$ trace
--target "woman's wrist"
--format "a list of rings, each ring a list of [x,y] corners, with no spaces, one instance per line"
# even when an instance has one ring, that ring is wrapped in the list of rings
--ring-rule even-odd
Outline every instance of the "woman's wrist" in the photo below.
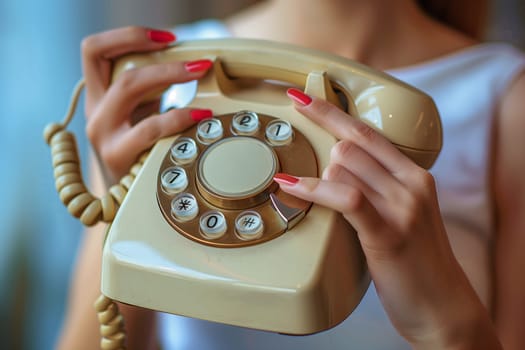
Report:
[[[440,316],[433,331],[427,332],[425,336],[417,339],[413,339],[411,343],[414,349],[435,349],[468,350],[472,349],[481,350],[495,350],[502,349],[501,343],[499,342],[496,331],[488,312],[476,296],[472,291],[472,295],[468,295],[463,297],[454,298],[456,302],[452,302],[443,309]]]
[[[413,344],[413,349],[423,349],[427,350],[431,349],[464,350],[494,350],[503,349],[490,322],[485,322],[478,319],[478,322],[474,322],[468,325],[454,329],[450,329],[446,332],[437,334],[437,337],[433,339],[428,339],[420,343]]]

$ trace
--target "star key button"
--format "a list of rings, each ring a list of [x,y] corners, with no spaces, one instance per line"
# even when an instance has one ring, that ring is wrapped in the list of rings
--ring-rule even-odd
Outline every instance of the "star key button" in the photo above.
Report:
[[[172,200],[171,206],[172,214],[177,220],[182,221],[187,221],[191,220],[197,216],[199,210],[198,205],[196,198],[192,194],[188,193],[181,193]]]

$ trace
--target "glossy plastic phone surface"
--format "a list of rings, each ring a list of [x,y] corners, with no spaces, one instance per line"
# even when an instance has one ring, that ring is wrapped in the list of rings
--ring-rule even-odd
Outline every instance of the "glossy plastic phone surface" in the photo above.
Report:
[[[205,121],[176,136],[161,140],[153,149],[137,177],[108,232],[103,253],[102,292],[115,300],[156,310],[235,325],[291,334],[310,334],[330,328],[344,320],[359,303],[369,284],[366,263],[354,231],[338,213],[285,195],[271,179],[276,172],[285,172],[300,176],[319,176],[329,160],[330,149],[337,141],[333,136],[298,113],[284,93],[288,85],[304,88],[305,92],[339,104],[336,92],[343,94],[350,114],[365,121],[385,135],[402,151],[423,167],[430,167],[441,149],[441,127],[438,114],[431,98],[419,91],[384,74],[336,56],[269,42],[235,39],[223,39],[182,43],[163,52],[133,55],[118,61],[115,70],[115,80],[125,70],[159,62],[208,58],[215,62],[211,71],[198,84],[197,94],[189,106],[213,109],[215,121]],[[290,135],[281,138],[285,130]]]

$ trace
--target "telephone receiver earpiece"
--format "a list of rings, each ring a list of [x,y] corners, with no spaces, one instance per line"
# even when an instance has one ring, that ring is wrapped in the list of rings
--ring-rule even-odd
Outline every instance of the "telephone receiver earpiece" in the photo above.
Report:
[[[250,78],[281,81],[305,88],[305,93],[324,98],[338,106],[340,101],[335,91],[344,95],[347,103],[347,112],[352,116],[360,119],[376,129],[421,167],[428,169],[432,166],[442,148],[442,130],[439,114],[432,98],[421,91],[384,73],[377,71],[359,63],[330,54],[285,44],[261,40],[239,39],[214,39],[179,43],[161,52],[133,54],[122,58],[115,62],[113,80],[117,79],[124,71],[152,64],[178,60],[183,61],[208,58],[218,61],[216,65],[216,74],[223,77],[221,86],[228,86],[227,79]]]

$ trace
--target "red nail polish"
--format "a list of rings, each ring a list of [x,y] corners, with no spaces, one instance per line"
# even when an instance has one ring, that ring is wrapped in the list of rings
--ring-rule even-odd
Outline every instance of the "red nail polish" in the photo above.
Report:
[[[213,113],[212,110],[208,109],[195,109],[190,112],[191,119],[195,121],[199,121],[213,117]]]
[[[297,102],[302,105],[305,106],[309,105],[312,101],[312,98],[304,93],[300,90],[295,88],[289,88],[287,91],[287,95],[296,102]]]
[[[198,72],[207,70],[212,66],[213,62],[210,60],[206,59],[202,59],[202,60],[191,61],[185,63],[185,69],[189,72]]]
[[[276,182],[281,183],[288,185],[294,185],[298,183],[299,179],[299,178],[296,177],[288,174],[282,173],[276,173],[273,178]]]
[[[155,42],[164,43],[168,43],[176,40],[176,36],[172,33],[168,31],[160,30],[153,30],[153,29],[147,31],[147,35],[149,39]]]

